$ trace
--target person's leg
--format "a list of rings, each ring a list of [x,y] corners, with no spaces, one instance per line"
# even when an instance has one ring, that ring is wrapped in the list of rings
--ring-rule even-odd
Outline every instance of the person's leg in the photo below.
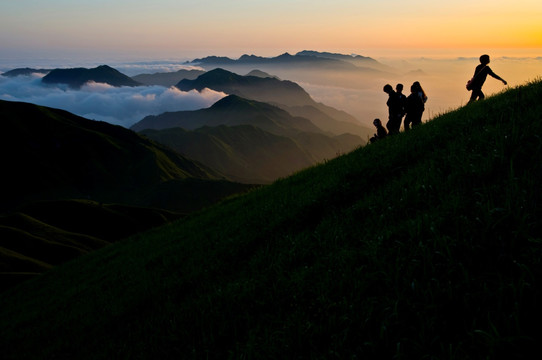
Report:
[[[482,93],[481,88],[476,88],[472,90],[471,96],[469,102],[470,103],[475,101],[479,98],[481,100],[484,98],[484,94]]]

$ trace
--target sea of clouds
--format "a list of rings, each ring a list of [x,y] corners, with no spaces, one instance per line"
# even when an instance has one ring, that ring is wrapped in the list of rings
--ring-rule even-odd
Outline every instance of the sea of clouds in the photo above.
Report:
[[[221,92],[205,89],[200,92],[196,91],[181,91],[174,87],[167,88],[159,86],[116,87],[101,83],[89,82],[79,89],[72,89],[63,85],[51,85],[42,83],[43,74],[34,74],[30,76],[7,77],[0,75],[0,100],[26,102],[66,110],[75,114],[90,119],[104,121],[128,128],[148,115],[156,115],[166,112],[207,108],[227,95]]]
[[[405,92],[408,96],[410,84],[414,81],[420,81],[429,97],[424,114],[424,121],[430,120],[433,116],[467,104],[470,94],[465,88],[466,81],[471,77],[478,62],[478,58],[433,59],[423,58],[405,59],[378,59],[395,70],[370,77],[364,74],[351,76],[347,79],[324,77],[321,71],[316,72],[313,78],[297,78],[291,71],[283,75],[276,69],[261,69],[284,79],[297,82],[317,101],[346,111],[371,128],[374,118],[387,118],[387,95],[381,90],[386,83],[394,85],[399,82],[405,85]],[[0,76],[0,99],[5,100],[30,102],[40,105],[63,109],[84,117],[128,127],[149,115],[156,115],[166,112],[207,108],[227,94],[210,90],[184,92],[174,87],[168,88],[160,86],[112,87],[106,84],[90,83],[77,90],[60,85],[48,86],[41,82],[42,75],[35,74],[31,76],[8,77]],[[509,82],[506,88],[501,82],[489,78],[484,87],[485,94],[490,95],[537,78],[541,76],[542,57],[532,58],[492,58],[491,66],[494,71]],[[145,73],[172,72],[182,69],[203,69],[172,61],[109,62],[112,67],[129,76]],[[52,62],[39,60],[34,63],[4,62],[0,58],[0,72],[26,66],[37,69],[52,69],[58,67],[59,61]],[[102,64],[101,62],[75,63],[64,63],[62,67],[84,67],[91,68]]]

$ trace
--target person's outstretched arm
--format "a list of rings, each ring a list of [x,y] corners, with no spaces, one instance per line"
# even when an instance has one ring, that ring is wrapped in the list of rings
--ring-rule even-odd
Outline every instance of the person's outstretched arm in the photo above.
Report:
[[[499,76],[496,74],[491,70],[487,73],[494,78],[499,80],[503,82],[504,85],[507,85],[507,82]]]

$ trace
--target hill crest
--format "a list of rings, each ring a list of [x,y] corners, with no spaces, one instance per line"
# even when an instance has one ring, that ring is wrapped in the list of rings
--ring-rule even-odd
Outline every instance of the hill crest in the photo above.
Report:
[[[65,84],[73,88],[79,88],[89,81],[93,81],[99,83],[105,83],[115,87],[126,86],[134,87],[135,86],[140,86],[141,84],[126,75],[107,65],[101,65],[92,69],[84,68],[54,69],[42,78],[42,82],[48,84]]]

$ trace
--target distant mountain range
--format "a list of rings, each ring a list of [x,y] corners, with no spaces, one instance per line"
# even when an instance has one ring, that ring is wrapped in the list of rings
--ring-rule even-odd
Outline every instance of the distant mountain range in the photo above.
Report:
[[[237,181],[267,183],[290,174],[301,169],[352,150],[365,142],[360,136],[350,134],[334,135],[324,131],[306,118],[294,116],[284,110],[270,104],[242,98],[236,95],[230,95],[207,109],[166,113],[156,116],[149,116],[134,125],[132,129],[158,142],[165,144],[190,158],[197,160]]]
[[[134,80],[128,76],[107,65],[103,65],[90,69],[84,68],[54,69],[42,78],[42,82],[46,84],[65,84],[73,88],[79,88],[89,81],[93,81],[99,83],[105,83],[115,87],[126,86],[140,86],[142,84]]]
[[[338,135],[348,132],[365,138],[373,130],[363,126],[352,116],[344,112],[314,101],[306,91],[294,81],[280,80],[275,77],[243,76],[218,68],[207,72],[194,80],[185,79],[178,83],[177,87],[183,91],[196,90],[200,91],[205,88],[236,95],[244,98],[272,104],[281,108],[296,116],[300,116],[309,119],[322,130]]]
[[[324,71],[325,70],[356,71],[362,70],[369,71],[373,71],[382,65],[375,60],[367,57],[353,57],[348,55],[314,52],[316,51],[305,51],[292,55],[287,53],[274,57],[264,57],[246,54],[237,59],[232,59],[228,57],[210,56],[203,58],[198,58],[188,62],[187,64],[203,66],[208,68],[213,67],[237,66],[244,65],[274,67],[281,66],[279,67],[299,68],[303,69],[307,67],[317,67]]]
[[[211,108],[189,111],[169,112],[154,116],[148,116],[130,128],[135,131],[140,131],[146,129],[164,129],[178,127],[188,130],[193,130],[201,127],[250,125],[258,127],[268,132],[278,135],[290,135],[294,133],[305,131],[314,132],[323,132],[309,120],[301,117],[295,117],[276,106],[267,103],[248,100],[236,95],[230,95],[218,101]]]
[[[188,70],[182,69],[175,72],[161,72],[150,74],[141,74],[133,76],[132,75],[132,79],[142,84],[147,85],[158,85],[168,87],[174,86],[180,81],[184,79],[195,79],[199,76],[206,72],[203,70]]]
[[[54,69],[36,69],[30,68],[26,67],[28,68],[18,68],[11,70],[8,71],[1,74],[3,76],[9,77],[24,76],[28,76],[34,74],[47,74],[53,70]]]

